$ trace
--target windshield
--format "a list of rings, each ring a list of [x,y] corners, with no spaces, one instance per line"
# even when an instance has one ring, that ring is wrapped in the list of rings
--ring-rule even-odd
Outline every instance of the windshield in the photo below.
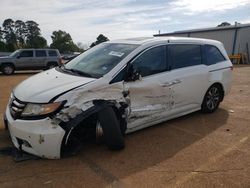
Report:
[[[16,57],[19,53],[20,50],[17,50],[15,51],[8,56],[12,57]]]
[[[129,44],[107,43],[102,43],[82,54],[77,57],[65,65],[65,70],[70,70],[74,72],[81,72],[86,75],[90,75],[97,78],[101,77],[107,73],[111,70],[122,60],[138,46],[139,45]]]

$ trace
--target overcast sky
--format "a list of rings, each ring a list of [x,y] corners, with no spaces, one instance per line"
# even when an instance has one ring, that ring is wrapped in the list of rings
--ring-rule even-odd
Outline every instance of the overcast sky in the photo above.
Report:
[[[71,34],[74,41],[89,44],[94,41],[98,34],[102,33],[110,39],[126,38],[140,36],[151,36],[159,31],[160,29],[161,33],[187,29],[191,29],[198,28],[215,26],[224,21],[232,23],[236,21],[242,23],[250,23],[250,0],[170,0],[81,0],[0,0],[0,20],[1,24],[7,18],[11,18],[14,20],[20,19],[24,21],[33,20],[37,22],[41,28],[42,34],[50,44],[51,40],[51,33],[55,30],[63,30]]]

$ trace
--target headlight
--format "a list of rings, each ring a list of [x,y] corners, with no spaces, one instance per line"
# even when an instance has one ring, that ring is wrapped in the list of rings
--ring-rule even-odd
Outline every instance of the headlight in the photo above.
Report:
[[[28,103],[24,109],[21,116],[38,116],[47,115],[52,113],[59,109],[64,103],[62,102],[53,102],[55,103],[43,104],[36,104]]]

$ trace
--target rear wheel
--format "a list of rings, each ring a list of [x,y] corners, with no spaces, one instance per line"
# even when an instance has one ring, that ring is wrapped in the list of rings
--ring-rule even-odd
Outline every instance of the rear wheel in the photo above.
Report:
[[[202,112],[211,113],[215,111],[218,107],[220,103],[223,96],[223,91],[221,87],[221,86],[216,84],[211,86],[206,93],[204,98],[203,101],[201,108]]]
[[[101,132],[105,143],[108,147],[109,149],[114,150],[118,150],[123,149],[125,145],[123,136],[121,131],[119,122],[115,112],[112,107],[105,107],[105,108],[101,110],[98,114],[98,118],[100,123],[99,125],[97,124],[98,127],[97,128],[99,133]]]
[[[13,65],[9,64],[6,64],[2,65],[1,69],[2,73],[6,75],[10,75],[13,74],[15,69]]]

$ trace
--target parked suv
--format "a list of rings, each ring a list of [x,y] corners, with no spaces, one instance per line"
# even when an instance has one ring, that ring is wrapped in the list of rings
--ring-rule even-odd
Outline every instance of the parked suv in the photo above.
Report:
[[[52,159],[59,158],[71,152],[86,140],[84,138],[95,137],[98,141],[104,141],[109,149],[122,149],[124,145],[124,135],[159,123],[177,117],[199,110],[210,113],[215,111],[226,94],[230,92],[232,77],[232,65],[223,46],[220,42],[212,40],[189,38],[160,38],[140,38],[105,42],[94,47],[72,60],[67,64],[35,75],[22,82],[12,91],[6,111],[5,123],[8,128],[14,145],[19,149],[38,156]]]
[[[19,49],[21,50],[17,50],[10,55],[6,57],[0,57],[0,69],[2,73],[8,75],[13,74],[15,70],[30,70],[49,69],[55,67],[61,64],[61,57],[59,51],[56,49]]]

